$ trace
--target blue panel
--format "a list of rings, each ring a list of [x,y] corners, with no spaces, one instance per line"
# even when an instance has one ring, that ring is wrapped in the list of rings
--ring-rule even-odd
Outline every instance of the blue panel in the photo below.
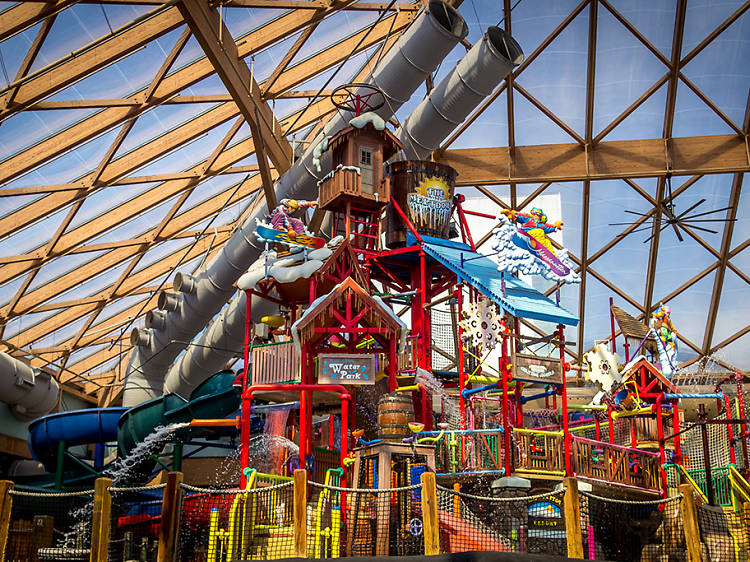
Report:
[[[504,310],[516,317],[533,319],[574,326],[580,321],[577,317],[519,279],[511,275],[505,277],[506,291],[503,295],[501,276],[495,263],[487,257],[474,252],[464,244],[424,236],[423,250],[430,256],[455,273],[459,279],[468,283],[495,302]]]

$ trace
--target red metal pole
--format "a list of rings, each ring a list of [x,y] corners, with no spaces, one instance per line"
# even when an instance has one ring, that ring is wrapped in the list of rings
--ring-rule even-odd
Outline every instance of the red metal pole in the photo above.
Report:
[[[730,462],[736,465],[736,461],[735,446],[733,440],[733,428],[731,424],[727,424],[727,429],[729,445],[730,458]],[[732,419],[732,415],[731,410],[729,397],[724,393],[724,397],[726,416],[727,420]]]
[[[499,361],[500,372],[502,379],[503,401],[502,412],[504,432],[504,450],[505,448],[504,460],[505,476],[510,476],[511,472],[511,461],[512,455],[510,434],[511,436],[511,430],[509,418],[508,384],[507,361],[506,362],[507,354],[508,336],[503,334],[502,347],[502,355]]]
[[[345,469],[344,460],[348,453],[348,428],[349,402],[350,396],[347,392],[340,395],[341,401],[341,421],[340,432],[341,430],[340,439],[340,466]],[[344,481],[346,478],[346,470],[344,470]]]
[[[612,415],[613,413],[612,406],[608,404],[607,411],[609,424],[609,440],[610,444],[614,444],[614,420]]]
[[[458,324],[458,347],[457,352],[459,380],[459,397],[460,419],[460,430],[466,429],[465,416],[465,400],[463,396],[463,391],[466,387],[466,374],[464,368],[463,330],[460,324]],[[460,321],[462,314],[463,297],[462,292],[462,283],[457,283],[455,293],[457,300],[457,319]]]
[[[251,377],[249,366],[251,332],[252,320],[251,316],[252,296],[248,291],[245,291],[246,301],[246,314],[245,327],[244,350],[244,370],[242,380],[242,388],[243,394],[241,414],[241,434],[240,438],[241,480],[240,485],[243,490],[246,486],[246,478],[244,469],[249,467],[249,449],[251,406],[251,400],[244,399],[244,390],[248,387]]]
[[[681,464],[681,456],[680,435],[676,435],[674,438],[674,464]],[[673,433],[680,432],[679,411],[677,404],[673,404]]]
[[[596,429],[596,440],[600,441],[601,439],[601,431],[600,422],[597,414],[595,410],[594,415],[594,417]]]
[[[559,324],[558,329],[559,349],[561,362],[562,378],[562,415],[564,438],[564,451],[566,475],[572,476],[571,461],[569,425],[567,403],[567,392],[564,349],[565,345],[564,332],[563,324]]]
[[[472,251],[477,251],[474,243],[462,208],[461,203],[457,198],[456,200],[456,206],[458,210],[459,218],[466,233],[467,238]]]
[[[666,471],[664,467],[666,460],[663,425],[663,419],[661,405],[663,394],[658,396],[657,396],[655,405],[656,411],[657,435],[659,446],[659,466],[662,485],[662,491],[665,498],[668,490],[668,484]]]
[[[329,414],[328,419],[328,431],[329,429],[328,438],[328,449],[331,450],[333,449],[334,437],[335,422],[335,418],[334,414]]]
[[[395,392],[397,385],[396,375],[397,371],[397,352],[396,345],[397,347],[396,339],[393,337],[389,343],[388,361],[387,368],[389,393]]]

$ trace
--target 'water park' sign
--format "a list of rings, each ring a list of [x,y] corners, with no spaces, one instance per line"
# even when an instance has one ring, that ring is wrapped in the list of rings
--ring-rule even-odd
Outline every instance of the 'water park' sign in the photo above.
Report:
[[[362,354],[319,354],[318,359],[318,383],[325,384],[375,385],[375,356]]]
[[[562,384],[563,380],[562,368],[560,360],[552,357],[542,357],[531,355],[516,353],[512,360],[513,364],[513,375],[515,379],[522,381],[537,382],[545,384]]]

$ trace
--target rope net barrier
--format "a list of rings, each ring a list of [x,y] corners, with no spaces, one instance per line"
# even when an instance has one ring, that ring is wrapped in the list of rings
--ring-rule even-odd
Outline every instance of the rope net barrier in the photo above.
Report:
[[[349,488],[308,482],[309,497],[307,505],[307,556],[311,558],[324,558],[350,556],[397,556],[420,555],[424,553],[421,486],[413,485],[382,489]]]
[[[683,529],[684,525],[680,507],[681,495],[669,498],[643,501],[608,498],[582,491],[579,496],[583,552],[586,560],[597,560],[659,562],[663,560],[684,559],[686,548]]]
[[[737,512],[731,507],[710,506],[704,504],[697,507],[697,516],[703,554],[703,559],[720,562],[749,561],[749,550],[747,530],[747,522],[743,512]]]
[[[464,493],[438,486],[437,491],[438,515],[440,534],[440,551],[448,553],[478,551],[488,551],[566,555],[567,544],[563,513],[563,491],[526,496],[522,491],[515,497],[482,496]]]
[[[12,503],[5,560],[88,560],[90,553],[91,530],[94,490],[79,492],[59,493],[30,492],[11,490]]]
[[[108,558],[110,562],[124,562],[132,560],[137,560],[147,562],[156,562],[158,551],[158,540],[161,521],[164,485],[149,487],[125,488],[110,488],[111,498],[110,532]]]
[[[280,559],[294,556],[293,500],[293,481],[279,484],[247,490],[202,488],[181,484],[184,494],[181,506],[176,549],[176,559],[199,562],[244,559]]]

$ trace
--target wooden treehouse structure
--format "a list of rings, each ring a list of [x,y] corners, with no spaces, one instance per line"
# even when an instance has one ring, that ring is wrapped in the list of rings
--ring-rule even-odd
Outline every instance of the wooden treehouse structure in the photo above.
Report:
[[[328,149],[332,151],[332,171],[319,182],[319,204],[322,209],[331,211],[333,215],[333,235],[342,235],[347,239],[351,238],[354,248],[359,252],[372,254],[378,249],[380,216],[383,209],[390,201],[390,179],[383,175],[383,163],[393,156],[401,147],[399,140],[386,128],[378,130],[370,122],[362,127],[349,126],[340,131],[329,140]]]

